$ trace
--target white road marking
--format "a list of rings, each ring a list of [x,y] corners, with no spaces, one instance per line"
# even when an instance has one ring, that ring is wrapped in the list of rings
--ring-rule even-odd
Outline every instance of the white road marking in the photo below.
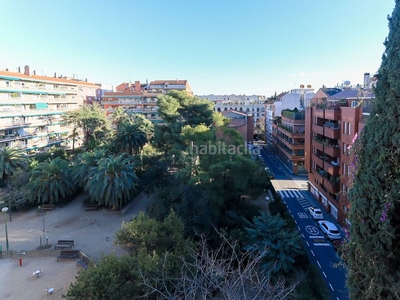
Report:
[[[319,267],[322,268],[318,260],[316,261]]]
[[[332,290],[333,292],[334,290],[334,289],[330,283],[329,284],[329,285]]]
[[[325,278],[327,278],[327,277],[324,271],[322,272]]]
[[[312,255],[315,256],[315,255],[312,249],[311,251]]]
[[[306,241],[307,246],[309,247],[310,246],[308,242]]]

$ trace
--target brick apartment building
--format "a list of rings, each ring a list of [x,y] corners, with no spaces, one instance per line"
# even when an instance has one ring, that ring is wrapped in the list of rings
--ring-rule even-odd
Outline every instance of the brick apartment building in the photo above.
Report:
[[[194,95],[187,80],[157,80],[149,82],[143,83],[139,81],[135,81],[135,83],[122,83],[116,87],[116,92],[105,92],[102,98],[102,104],[108,116],[112,114],[116,108],[121,107],[125,109],[128,114],[143,114],[150,120],[155,123],[163,122],[158,113],[157,98],[159,95],[163,95],[172,90],[186,91],[190,95]]]
[[[350,208],[350,204],[346,196],[351,156],[349,149],[355,135],[360,133],[369,114],[374,95],[371,89],[367,88],[347,88],[343,90],[320,88],[311,100],[310,106],[306,108],[305,117],[305,158],[304,165],[308,175],[310,192],[341,225],[348,224],[347,214]]]

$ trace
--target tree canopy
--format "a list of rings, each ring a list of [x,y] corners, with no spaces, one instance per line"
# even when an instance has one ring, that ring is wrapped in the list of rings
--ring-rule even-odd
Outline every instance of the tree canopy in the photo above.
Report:
[[[389,34],[384,44],[386,48],[377,77],[378,79],[375,90],[376,99],[365,127],[354,147],[353,165],[355,163],[354,183],[349,193],[351,204],[349,219],[351,223],[348,261],[349,267],[348,283],[351,299],[400,299],[400,293],[400,150],[400,72],[400,59],[399,55],[400,43],[400,1],[396,0],[394,11],[389,18]]]

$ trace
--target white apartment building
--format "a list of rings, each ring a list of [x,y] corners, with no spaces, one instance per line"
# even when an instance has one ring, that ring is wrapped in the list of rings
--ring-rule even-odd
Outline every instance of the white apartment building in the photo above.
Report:
[[[19,147],[24,149],[28,152],[45,149],[54,145],[68,146],[68,137],[70,134],[70,128],[62,124],[61,116],[67,111],[73,110],[82,107],[84,102],[87,98],[96,96],[96,92],[101,86],[97,84],[91,83],[73,78],[62,77],[58,77],[37,76],[35,71],[30,75],[29,66],[25,66],[23,74],[18,67],[18,72],[0,71],[0,147],[11,146]]]
[[[265,96],[257,95],[233,95],[235,94],[227,95],[217,95],[209,94],[211,95],[206,95],[196,96],[202,99],[207,99],[214,102],[214,111],[222,112],[229,110],[234,110],[247,113],[253,116],[254,127],[265,117],[265,108],[264,104],[267,99]]]
[[[289,92],[284,92],[276,96],[275,102],[273,104],[267,101],[265,105],[265,121],[266,141],[267,145],[271,145],[273,138],[272,134],[273,132],[273,123],[275,118],[281,116],[282,110],[287,109],[291,109],[297,108],[299,111],[304,109],[309,106],[310,100],[314,95],[314,89],[308,88],[301,88],[297,89],[294,89]]]

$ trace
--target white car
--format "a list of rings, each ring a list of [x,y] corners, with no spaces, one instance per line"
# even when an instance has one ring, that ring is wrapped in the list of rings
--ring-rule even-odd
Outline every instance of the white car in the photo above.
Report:
[[[339,231],[336,226],[332,223],[328,221],[318,221],[318,224],[323,233],[330,239],[333,240],[337,240],[341,239],[341,236]]]
[[[324,218],[321,210],[318,208],[313,207],[309,207],[309,212],[311,216],[315,219],[322,219]]]

